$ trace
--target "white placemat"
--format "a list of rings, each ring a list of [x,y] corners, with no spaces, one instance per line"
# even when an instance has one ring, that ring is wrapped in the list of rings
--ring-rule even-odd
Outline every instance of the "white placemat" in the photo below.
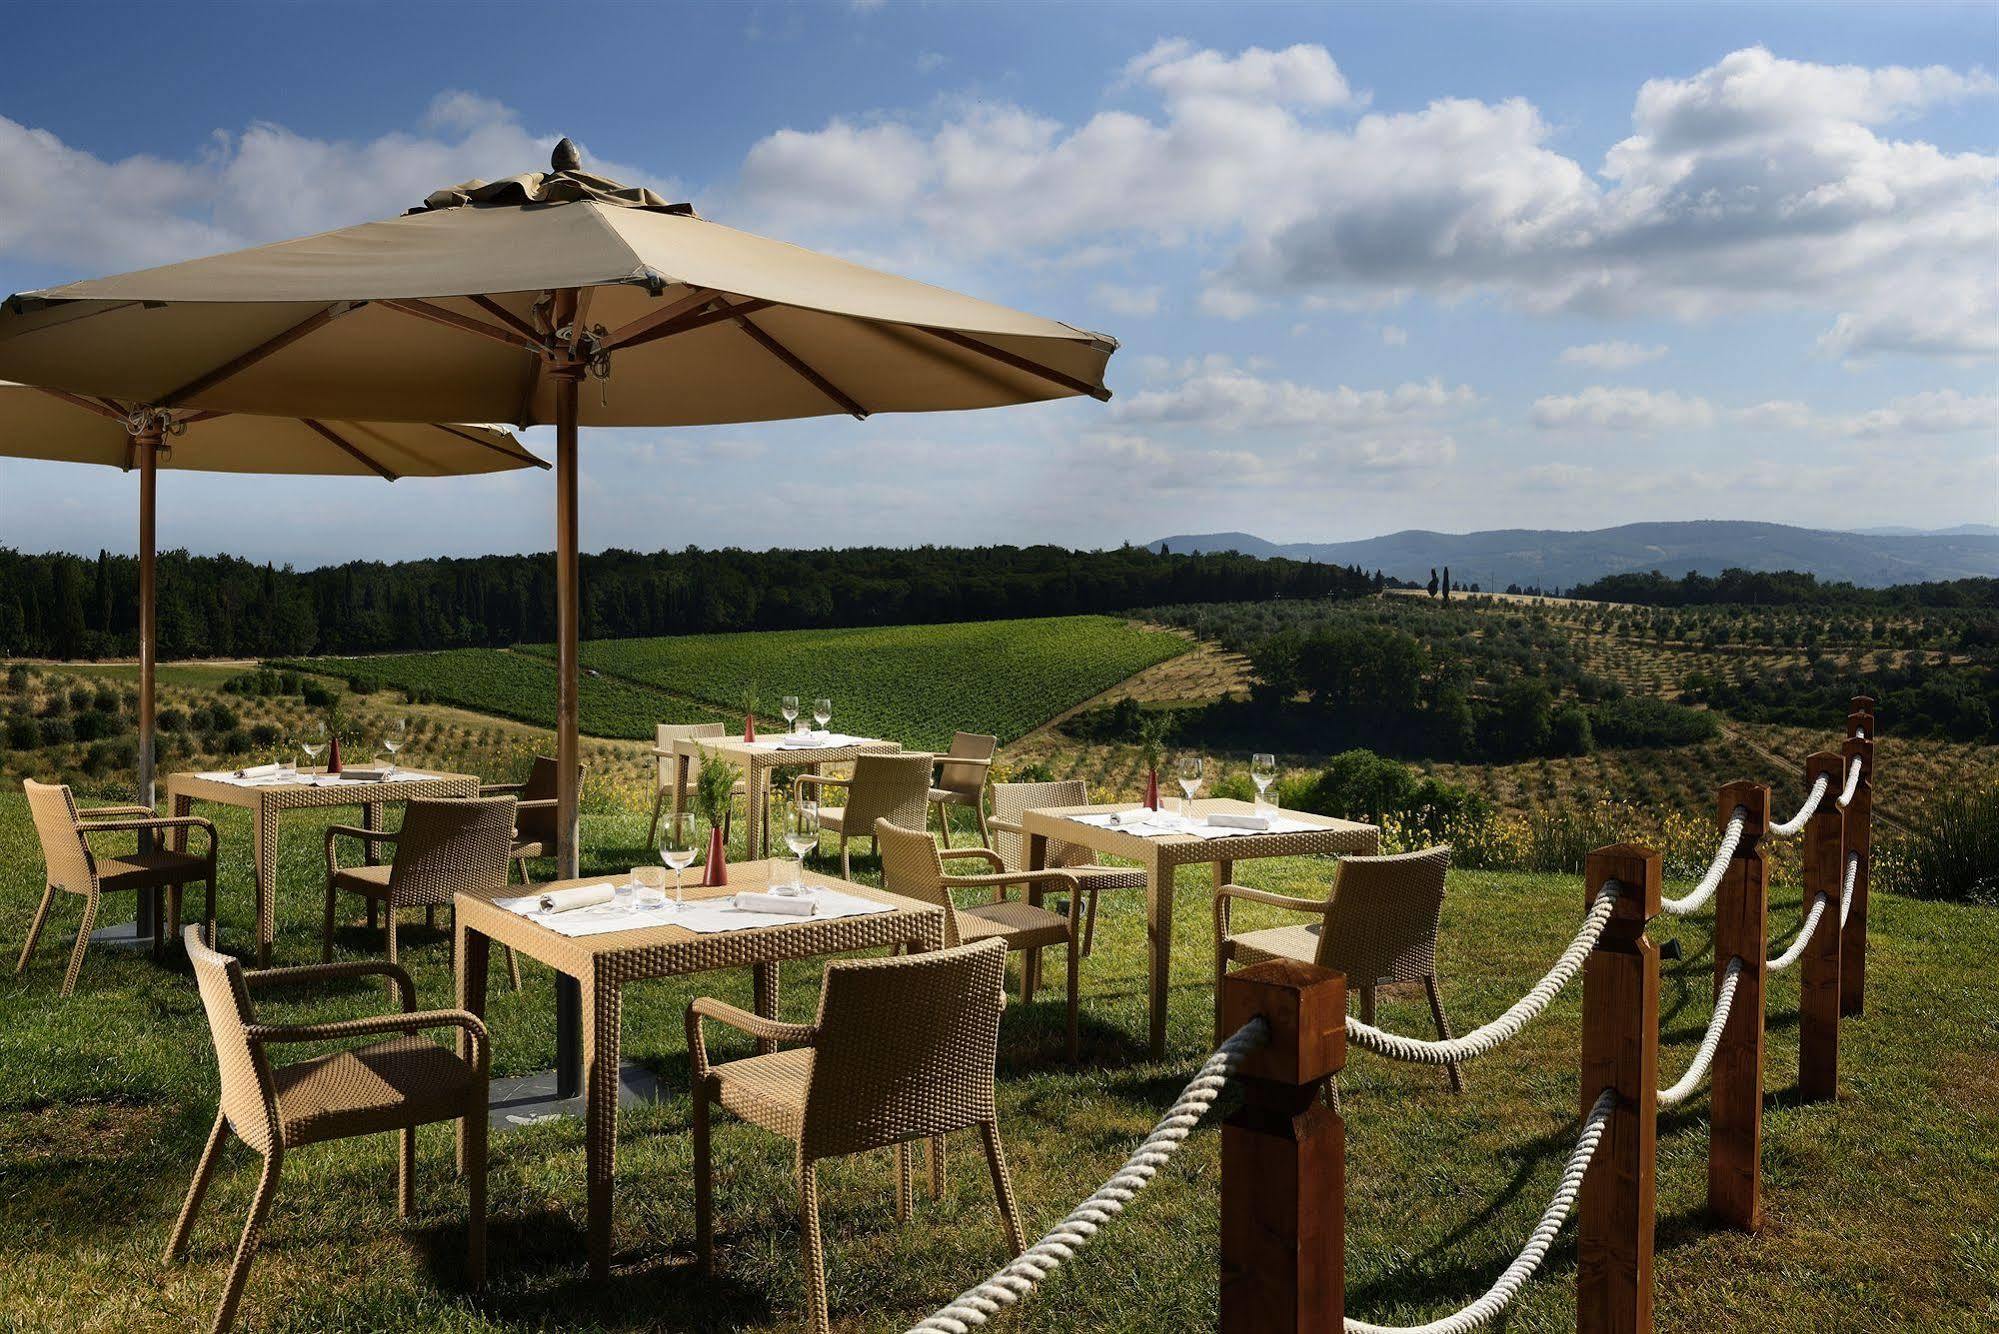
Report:
[[[1064,818],[1098,828],[1113,829],[1139,837],[1154,838],[1180,835],[1207,840],[1303,832],[1317,829],[1321,826],[1281,816],[1271,816],[1268,827],[1262,830],[1212,825],[1201,819],[1190,821],[1176,813],[1163,811],[1146,813],[1136,821],[1132,818],[1141,812],[1073,814]]]
[[[874,743],[874,739],[828,732],[824,733],[796,733],[788,734],[769,744],[772,748],[782,750],[832,748]]]
[[[558,913],[544,913],[538,909],[539,895],[494,899],[495,905],[525,917],[570,938],[673,925],[702,935],[895,911],[892,905],[820,887],[808,887],[806,894],[817,910],[810,916],[737,910],[731,898],[689,900],[676,909],[671,902],[663,909],[638,910],[628,907],[629,900]]]

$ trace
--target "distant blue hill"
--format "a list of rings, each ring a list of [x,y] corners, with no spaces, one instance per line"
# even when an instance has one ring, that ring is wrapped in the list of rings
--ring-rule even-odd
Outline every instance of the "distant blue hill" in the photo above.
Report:
[[[1632,524],[1590,531],[1508,529],[1461,534],[1409,530],[1357,541],[1330,543],[1274,543],[1247,533],[1181,534],[1148,544],[1185,553],[1231,551],[1262,558],[1277,556],[1377,569],[1392,577],[1426,581],[1432,569],[1450,565],[1454,581],[1503,589],[1509,583],[1563,588],[1615,573],[1658,570],[1674,578],[1691,571],[1711,576],[1731,567],[1760,571],[1794,570],[1869,587],[1969,577],[1999,577],[1999,529],[1974,524],[1940,533],[1836,532],[1744,521],[1695,521]]]

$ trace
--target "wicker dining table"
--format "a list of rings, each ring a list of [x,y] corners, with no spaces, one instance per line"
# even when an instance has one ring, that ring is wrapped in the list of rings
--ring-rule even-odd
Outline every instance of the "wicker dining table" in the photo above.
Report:
[[[1022,821],[1030,869],[1048,866],[1048,841],[1077,845],[1140,864],[1147,876],[1149,1039],[1153,1059],[1164,1056],[1167,994],[1171,954],[1175,871],[1186,865],[1212,864],[1216,886],[1231,882],[1236,860],[1307,855],[1374,855],[1380,848],[1380,830],[1369,824],[1297,811],[1266,811],[1290,824],[1307,826],[1283,832],[1246,832],[1240,836],[1206,837],[1179,833],[1151,836],[1079,822],[1074,815],[1101,815],[1138,808],[1138,802],[1027,810]],[[1250,815],[1258,812],[1253,803],[1216,797],[1193,802],[1192,817],[1199,822],[1214,814]],[[1038,982],[1039,964],[1034,950],[1025,964]]]
[[[457,997],[460,1008],[484,1016],[490,946],[496,942],[544,963],[557,973],[559,1095],[584,1097],[589,1268],[594,1279],[607,1277],[611,1258],[623,988],[644,980],[741,967],[753,969],[756,1012],[776,1018],[781,961],[882,947],[943,948],[945,927],[942,908],[807,870],[806,883],[889,905],[891,911],[832,918],[803,917],[783,924],[703,934],[666,922],[590,935],[570,937],[499,904],[495,900],[623,880],[617,874],[455,895]],[[687,900],[712,899],[793,881],[797,864],[786,859],[729,864],[727,886],[687,888]],[[461,1049],[469,1055],[468,1036],[461,1038]]]
[[[778,737],[750,742],[738,736],[685,738],[674,741],[671,753],[676,760],[673,814],[678,817],[684,808],[688,791],[691,762],[697,758],[722,760],[743,770],[746,783],[746,847],[751,859],[770,856],[770,843],[763,819],[772,770],[785,767],[804,767],[816,770],[820,764],[850,762],[863,753],[897,753],[903,748],[895,741],[845,736],[833,737],[834,745],[798,746]]]
[[[286,811],[360,806],[365,828],[380,830],[382,806],[414,799],[477,797],[481,781],[477,775],[395,768],[388,777],[369,780],[334,779],[323,770],[299,770],[296,781],[250,783],[219,772],[175,772],[166,778],[166,792],[174,817],[187,817],[196,801],[239,807],[252,812],[252,856],[257,918],[257,955],[260,966],[268,965],[274,937],[279,825]],[[379,851],[373,841],[363,844],[367,863],[376,863]],[[185,829],[173,834],[175,850],[184,850]]]

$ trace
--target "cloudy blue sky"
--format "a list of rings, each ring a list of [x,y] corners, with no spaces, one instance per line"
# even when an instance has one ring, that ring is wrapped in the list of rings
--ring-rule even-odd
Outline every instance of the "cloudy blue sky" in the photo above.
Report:
[[[703,214],[1117,335],[1110,405],[1078,400],[1000,412],[591,435],[585,442],[585,546],[1143,541],[1169,532],[1244,529],[1276,540],[1338,540],[1406,528],[1593,527],[1640,519],[1760,518],[1829,528],[1999,520],[1999,36],[1990,6],[1333,6],[759,2],[688,7],[285,4],[10,6],[0,136],[0,291],[24,290],[394,214],[440,185],[536,168],[565,133],[597,169],[694,201]],[[162,542],[295,562],[546,548],[553,488],[547,473],[438,483],[169,477],[162,482]],[[0,459],[0,543],[26,549],[131,549],[130,480],[112,472]]]

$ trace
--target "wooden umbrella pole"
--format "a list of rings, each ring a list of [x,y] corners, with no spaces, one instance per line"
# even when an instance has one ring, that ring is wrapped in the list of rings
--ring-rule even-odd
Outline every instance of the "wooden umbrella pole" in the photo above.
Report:
[[[137,802],[151,809],[155,803],[156,625],[156,496],[158,453],[163,439],[157,424],[132,434],[140,485],[139,507],[138,638],[139,664]],[[143,907],[149,896],[139,895]]]
[[[580,676],[579,645],[580,611],[578,413],[579,382],[585,366],[574,359],[552,360],[548,370],[554,387],[557,436],[557,585],[558,607],[557,822],[557,877],[570,880],[580,875],[579,779],[580,775],[579,702]],[[575,318],[576,296],[574,289],[556,293],[553,325],[558,330]]]

